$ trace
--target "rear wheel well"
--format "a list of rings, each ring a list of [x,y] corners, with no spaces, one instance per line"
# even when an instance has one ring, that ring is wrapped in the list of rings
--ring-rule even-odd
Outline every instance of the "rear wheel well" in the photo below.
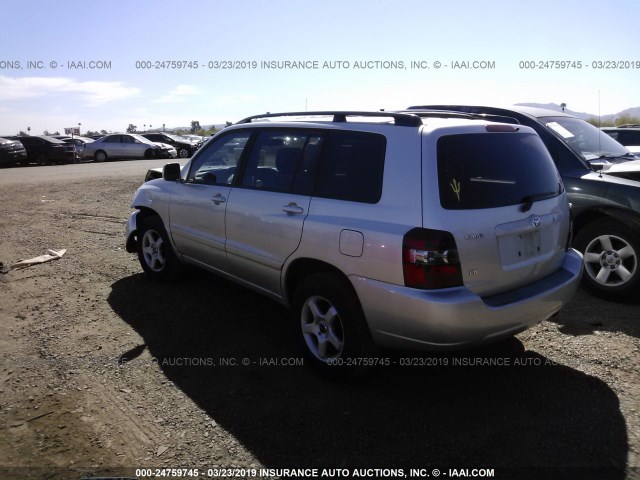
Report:
[[[627,226],[634,229],[640,229],[640,216],[635,215],[626,211],[611,209],[609,210],[590,210],[582,213],[573,219],[573,237],[575,238],[583,228],[595,222],[600,222],[610,220]]]
[[[325,262],[313,259],[303,258],[294,261],[287,269],[285,279],[285,296],[288,303],[291,303],[297,289],[304,279],[319,273],[333,273],[342,277],[351,285],[346,275],[341,271],[335,267]]]

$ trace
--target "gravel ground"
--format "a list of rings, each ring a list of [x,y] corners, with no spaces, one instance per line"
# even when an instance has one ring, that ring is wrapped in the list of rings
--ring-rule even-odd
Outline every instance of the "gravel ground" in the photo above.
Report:
[[[226,477],[243,471],[219,469],[265,469],[339,468],[389,479],[392,474],[423,479],[438,468],[447,479],[463,468],[493,468],[497,478],[640,479],[640,301],[625,304],[603,301],[581,291],[558,316],[496,347],[444,355],[387,352],[391,364],[358,381],[330,383],[301,365],[284,308],[253,293],[205,273],[191,272],[182,281],[169,284],[150,283],[142,274],[136,256],[123,251],[123,233],[131,199],[142,175],[4,184],[0,192],[1,261],[6,264],[44,254],[48,248],[68,250],[63,259],[0,275],[0,478],[66,479],[92,475],[134,475],[132,468],[198,468],[201,476]],[[286,476],[287,471],[267,471],[263,477]],[[45,169],[31,169],[36,177]]]

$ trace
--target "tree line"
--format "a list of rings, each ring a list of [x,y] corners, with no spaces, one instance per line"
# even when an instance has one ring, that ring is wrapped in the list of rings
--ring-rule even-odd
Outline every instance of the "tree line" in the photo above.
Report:
[[[633,116],[625,114],[618,117],[613,120],[600,121],[597,117],[592,117],[586,120],[588,122],[597,127],[617,127],[623,125],[640,125],[640,118]]]

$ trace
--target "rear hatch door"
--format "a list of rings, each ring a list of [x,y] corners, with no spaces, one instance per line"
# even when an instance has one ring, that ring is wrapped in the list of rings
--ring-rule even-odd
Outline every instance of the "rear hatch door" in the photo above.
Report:
[[[423,179],[425,185],[424,206],[424,227],[448,231],[453,234],[458,252],[465,286],[479,295],[486,296],[504,292],[536,281],[555,272],[562,264],[565,255],[570,221],[569,208],[559,174],[548,152],[537,134],[527,127],[497,124],[466,126],[462,132],[434,131],[423,139],[423,149],[434,154],[437,161],[437,175],[430,174],[427,165]]]

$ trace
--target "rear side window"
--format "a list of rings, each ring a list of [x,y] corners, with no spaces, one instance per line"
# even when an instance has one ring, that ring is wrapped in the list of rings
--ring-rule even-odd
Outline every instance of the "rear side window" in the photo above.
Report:
[[[384,136],[376,133],[346,132],[332,132],[326,135],[317,172],[315,195],[321,197],[369,203],[377,203],[381,196],[384,164],[386,148],[386,140]]]
[[[465,134],[444,136],[439,139],[437,145],[440,202],[443,208],[451,210],[494,208],[524,203],[532,199],[539,200],[559,195],[563,188],[556,168],[548,152],[539,137],[535,134],[491,133],[487,134]]]

